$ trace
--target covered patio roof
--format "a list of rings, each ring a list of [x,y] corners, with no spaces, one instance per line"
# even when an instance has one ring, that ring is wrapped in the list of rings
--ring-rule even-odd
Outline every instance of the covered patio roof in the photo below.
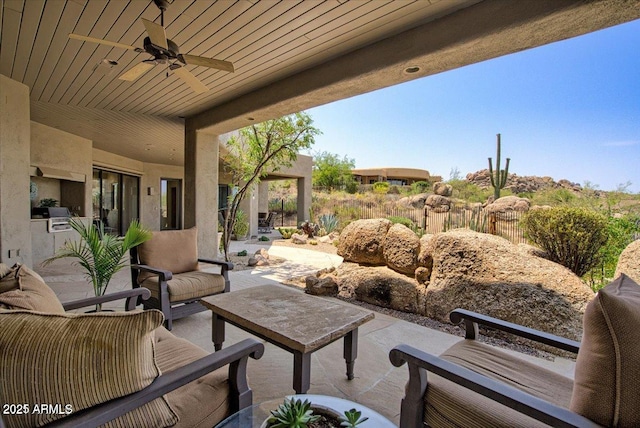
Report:
[[[149,56],[126,49],[69,39],[69,32],[139,47],[147,33],[140,17],[159,22],[159,9],[150,1],[56,0],[1,0],[0,73],[29,86],[32,120],[93,140],[94,147],[143,162],[183,165],[184,126],[220,134],[254,123],[407,81],[575,36],[640,18],[639,0],[549,0],[527,1],[478,0],[358,1],[254,1],[214,2],[207,0],[174,0],[164,15],[167,36],[180,46],[180,52],[232,61],[236,72],[231,73],[193,65],[186,67],[210,89],[199,95],[164,67],[156,66],[134,82],[121,81],[117,77]],[[105,60],[116,61],[117,65],[108,65]]]

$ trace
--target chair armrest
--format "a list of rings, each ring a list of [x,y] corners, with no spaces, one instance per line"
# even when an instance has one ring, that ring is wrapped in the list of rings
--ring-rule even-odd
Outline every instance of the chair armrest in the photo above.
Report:
[[[423,414],[424,396],[427,386],[427,370],[439,376],[535,419],[554,427],[599,427],[601,426],[588,419],[565,408],[560,407],[507,385],[488,378],[470,370],[407,345],[398,345],[390,351],[389,358],[394,366],[399,367],[406,363],[409,367],[410,378],[406,388],[406,395],[402,402],[400,428],[422,426]]]
[[[565,338],[502,320],[463,309],[455,309],[449,315],[451,322],[457,324],[464,321],[466,329],[465,339],[475,339],[478,333],[478,324],[484,325],[494,329],[510,333],[525,338],[561,349],[569,352],[578,353],[580,346],[580,342],[575,341]]]
[[[65,311],[71,310],[117,300],[126,299],[125,310],[128,311],[135,309],[138,297],[140,297],[144,300],[148,299],[151,295],[149,290],[145,288],[136,288],[107,294],[100,296],[64,303],[63,307]]]
[[[172,279],[172,272],[167,270],[162,269],[148,266],[149,265],[134,264],[130,266],[132,269],[136,269],[140,271],[145,271],[159,276],[161,281],[167,281]]]
[[[222,267],[223,270],[233,270],[234,266],[232,262],[229,262],[212,259],[200,258],[199,257],[198,262],[199,262],[218,265]]]
[[[232,412],[248,406],[252,404],[251,393],[246,381],[246,364],[249,357],[256,359],[261,358],[264,352],[264,345],[258,341],[250,338],[216,352],[156,378],[149,386],[140,391],[79,412],[59,420],[46,426],[50,427],[90,428],[102,425],[161,396],[224,366],[229,365],[229,376],[231,386],[240,389],[233,392],[237,395],[232,402]]]

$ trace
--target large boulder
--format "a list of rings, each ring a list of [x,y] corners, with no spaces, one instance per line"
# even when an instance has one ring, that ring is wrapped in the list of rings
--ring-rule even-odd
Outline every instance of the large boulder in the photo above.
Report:
[[[517,211],[524,212],[528,211],[530,207],[530,203],[529,199],[516,196],[507,196],[499,198],[490,204],[485,209],[489,212],[498,212]]]
[[[386,235],[392,224],[388,219],[374,219],[358,220],[351,223],[344,228],[341,233],[338,241],[337,254],[343,257],[345,261],[349,261],[359,263],[373,265],[384,265],[385,261],[383,252],[383,248]]]
[[[448,313],[455,308],[463,308],[579,341],[582,331],[582,316],[586,305],[593,297],[594,293],[580,278],[559,264],[534,256],[503,238],[461,229],[435,235],[429,240],[420,259],[431,257],[434,262],[426,297],[426,316],[448,322]]]
[[[449,197],[434,194],[428,196],[425,202],[425,206],[435,212],[446,212],[450,210],[451,200]]]
[[[404,197],[395,202],[398,206],[406,208],[423,208],[426,200],[429,195],[428,193],[421,193],[411,196]]]
[[[451,196],[453,191],[453,187],[449,184],[442,182],[438,182],[433,185],[433,190],[436,195],[445,196],[445,197],[449,197]]]
[[[344,297],[355,297],[361,301],[392,309],[424,315],[425,311],[425,286],[420,284],[412,278],[396,272],[385,266],[361,266],[357,264],[347,262],[340,265],[335,272],[335,277],[340,289],[340,295]]]
[[[417,261],[418,255],[420,248],[420,241],[416,233],[407,227],[401,224],[394,224],[388,231],[385,238],[383,250],[383,254],[386,265],[392,269],[398,272],[409,275],[413,275],[418,266]]]
[[[615,276],[616,278],[623,273],[627,275],[637,283],[640,284],[640,239],[632,242],[626,247],[620,255],[616,269]]]

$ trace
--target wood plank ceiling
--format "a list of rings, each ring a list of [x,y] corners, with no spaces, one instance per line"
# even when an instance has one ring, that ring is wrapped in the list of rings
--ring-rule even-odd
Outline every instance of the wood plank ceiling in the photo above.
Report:
[[[150,0],[0,0],[1,27],[0,36],[0,73],[30,87],[32,119],[93,140],[94,147],[143,161],[178,165],[182,164],[183,118],[202,111],[295,73],[439,17],[476,2],[476,0],[371,0],[286,0],[282,1],[268,0],[174,0],[165,13],[166,36],[180,46],[180,52],[230,61],[235,65],[234,73],[191,65],[186,67],[210,89],[199,95],[164,66],[157,65],[134,82],[119,80],[118,76],[150,56],[148,54],[99,44],[68,39],[69,32],[142,48],[146,32],[140,17],[159,23],[160,11]],[[115,61],[118,65],[110,66],[108,61]]]

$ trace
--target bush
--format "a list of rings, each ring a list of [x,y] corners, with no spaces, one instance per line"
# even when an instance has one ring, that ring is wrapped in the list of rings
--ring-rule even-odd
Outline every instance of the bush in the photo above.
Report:
[[[585,279],[595,291],[599,290],[603,286],[613,280],[619,257],[623,250],[633,241],[635,234],[640,233],[640,222],[635,216],[630,215],[620,218],[608,217],[607,228],[608,242],[600,249],[601,263],[597,266],[590,270]]]
[[[321,229],[324,229],[326,235],[332,232],[337,228],[338,224],[338,218],[333,214],[324,214],[319,216],[318,216],[317,220],[319,225]]]
[[[412,192],[416,194],[428,192],[431,188],[431,183],[427,181],[417,181],[411,184]]]
[[[582,208],[562,207],[556,207],[548,209],[531,210],[524,215],[520,223],[527,237],[530,241],[546,251],[550,260],[565,266],[581,278],[591,269],[600,263],[602,257],[600,251],[607,241],[607,219],[603,215]]]
[[[377,182],[372,185],[372,189],[374,193],[379,194],[387,194],[389,191],[390,186],[388,182]]]
[[[396,216],[390,216],[386,218],[389,220],[394,224],[398,223],[403,225],[409,228],[413,228],[414,226],[414,222],[410,219],[406,217]]]

